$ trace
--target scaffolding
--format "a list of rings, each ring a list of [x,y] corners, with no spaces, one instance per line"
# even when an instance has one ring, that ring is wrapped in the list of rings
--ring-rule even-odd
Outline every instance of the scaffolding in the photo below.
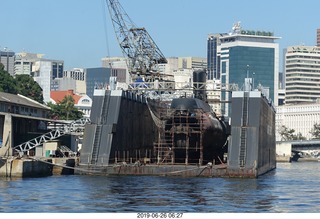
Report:
[[[157,109],[157,121],[162,121],[161,126],[158,126],[158,137],[154,145],[154,153],[157,158],[157,164],[181,164],[183,163],[187,165],[190,164],[198,164],[202,165],[203,161],[203,135],[204,131],[203,118],[203,113],[204,113],[202,109],[196,109],[191,112],[187,110],[183,111],[177,111],[174,109],[159,107]]]

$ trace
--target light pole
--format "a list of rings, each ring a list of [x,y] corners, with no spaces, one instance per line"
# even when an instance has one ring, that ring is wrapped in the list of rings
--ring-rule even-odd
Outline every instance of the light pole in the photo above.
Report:
[[[253,83],[252,87],[253,89],[251,90],[254,90],[254,78],[255,72],[253,72],[252,75],[252,85]]]

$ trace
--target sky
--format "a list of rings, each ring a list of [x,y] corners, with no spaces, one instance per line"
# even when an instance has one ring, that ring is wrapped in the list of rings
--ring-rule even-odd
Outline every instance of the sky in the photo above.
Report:
[[[280,59],[284,56],[282,50],[289,46],[301,45],[312,46],[316,45],[316,31],[320,26],[319,0],[236,0],[118,0],[137,27],[145,27],[162,52],[167,57],[181,57],[185,56],[206,57],[207,47],[207,35],[213,33],[226,33],[231,31],[233,24],[240,21],[243,29],[250,30],[272,31],[275,36],[279,37]],[[45,54],[44,58],[64,61],[65,69],[100,67],[102,57],[123,56],[117,41],[105,0],[0,0],[0,47],[2,51],[4,47],[16,53],[25,52]]]

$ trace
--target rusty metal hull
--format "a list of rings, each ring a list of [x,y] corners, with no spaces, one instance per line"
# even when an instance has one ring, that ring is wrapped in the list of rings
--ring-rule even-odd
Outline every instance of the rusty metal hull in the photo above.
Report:
[[[165,176],[188,177],[211,177],[242,178],[258,178],[258,172],[255,168],[249,169],[230,169],[224,164],[220,165],[208,166],[186,165],[140,165],[142,166],[127,165],[101,166],[88,166],[75,169],[75,173],[81,175],[108,175],[112,176],[117,175],[121,176],[126,175],[134,175]]]

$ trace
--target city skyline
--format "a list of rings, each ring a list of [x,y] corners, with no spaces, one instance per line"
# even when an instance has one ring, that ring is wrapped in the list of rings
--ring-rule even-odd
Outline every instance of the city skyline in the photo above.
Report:
[[[300,45],[315,46],[317,29],[317,9],[320,3],[314,0],[309,0],[302,5],[297,2],[272,0],[265,3],[261,3],[254,1],[229,1],[227,5],[220,1],[203,0],[199,1],[183,0],[164,0],[159,4],[151,4],[148,0],[130,1],[120,0],[120,4],[124,7],[130,18],[140,27],[145,27],[166,57],[182,57],[186,56],[201,57],[206,57],[207,51],[207,36],[212,33],[226,33],[230,31],[234,23],[240,21],[243,30],[270,31],[276,36],[281,37],[278,41],[280,50],[279,56],[282,60],[283,50],[289,46]],[[47,1],[44,5],[43,1],[37,0],[23,1],[13,0],[1,3],[1,12],[2,18],[9,18],[2,22],[2,34],[0,38],[0,49],[7,47],[9,51],[20,52],[41,53],[46,54],[44,58],[64,60],[66,70],[78,67],[96,67],[101,66],[101,58],[108,56],[123,56],[116,39],[105,0],[85,1],[87,0]]]

